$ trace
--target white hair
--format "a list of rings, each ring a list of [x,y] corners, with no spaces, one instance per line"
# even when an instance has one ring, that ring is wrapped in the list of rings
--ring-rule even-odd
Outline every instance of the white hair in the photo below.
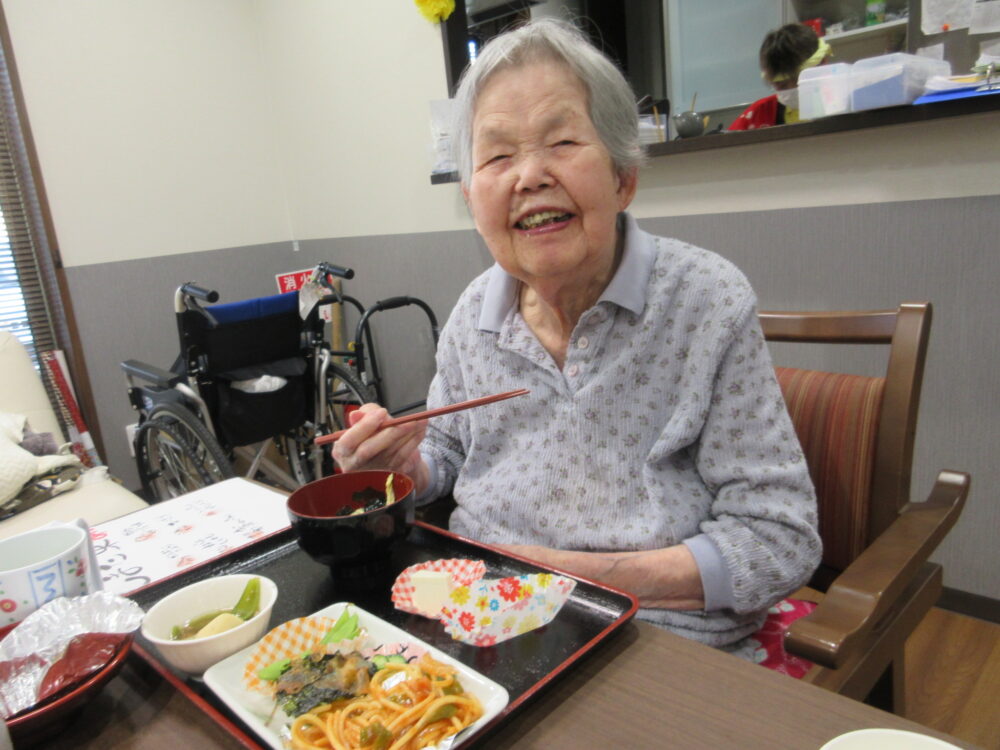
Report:
[[[567,65],[587,90],[590,118],[618,173],[622,174],[641,165],[644,160],[644,152],[639,141],[636,101],[630,85],[616,66],[602,53],[593,46],[579,29],[569,23],[544,17],[491,39],[473,63],[464,72],[455,96],[452,135],[453,148],[461,182],[467,185],[472,175],[472,123],[478,96],[493,75],[503,70],[516,68],[540,61],[549,61]]]

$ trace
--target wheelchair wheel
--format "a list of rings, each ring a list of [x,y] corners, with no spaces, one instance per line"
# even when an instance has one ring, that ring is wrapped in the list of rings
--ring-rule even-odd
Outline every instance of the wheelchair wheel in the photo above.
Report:
[[[235,476],[231,463],[217,440],[200,420],[188,409],[178,404],[161,404],[153,409],[147,420],[140,424],[135,436],[135,450],[138,469],[143,488],[151,502],[172,498]]]
[[[359,382],[356,377],[345,369],[335,364],[331,364],[327,373],[327,404],[325,412],[325,432],[331,432],[346,428],[348,424],[347,413],[367,402],[374,401],[375,397],[371,389]]]
[[[333,473],[334,465],[329,448],[314,446],[313,441],[317,434],[328,434],[347,426],[347,415],[351,409],[373,399],[368,388],[364,387],[349,371],[332,363],[327,370],[326,405],[322,415],[323,422],[318,429],[313,425],[305,425],[282,437],[279,443],[281,451],[287,459],[292,475],[300,485]]]
[[[277,443],[288,464],[292,476],[298,485],[302,485],[319,478],[314,470],[312,461],[313,451],[312,441],[315,435],[314,431],[303,425],[292,432],[278,437]],[[322,457],[322,463],[326,465],[326,459]]]

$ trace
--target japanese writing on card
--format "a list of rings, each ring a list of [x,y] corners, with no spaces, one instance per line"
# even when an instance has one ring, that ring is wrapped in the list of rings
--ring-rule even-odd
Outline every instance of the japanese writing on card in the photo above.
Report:
[[[95,526],[91,530],[98,566],[105,589],[122,595],[220,556],[289,527],[285,495],[252,482],[237,478],[225,481]]]

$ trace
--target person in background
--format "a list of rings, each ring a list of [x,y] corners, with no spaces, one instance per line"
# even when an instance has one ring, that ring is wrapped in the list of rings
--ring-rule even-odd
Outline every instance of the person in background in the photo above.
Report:
[[[798,75],[802,70],[824,64],[831,57],[831,49],[825,41],[817,36],[813,29],[803,24],[788,24],[768,33],[762,43],[759,55],[761,74],[765,81],[776,90],[776,94],[760,99],[752,104],[730,124],[729,130],[746,130],[799,122],[797,87]]]
[[[804,584],[820,561],[815,492],[760,329],[754,292],[743,274],[718,254],[644,232],[626,211],[635,194],[642,153],[634,93],[620,71],[572,26],[546,18],[494,38],[465,73],[455,99],[457,118],[453,133],[462,190],[478,230],[496,263],[470,283],[456,304],[440,336],[436,371],[427,400],[430,408],[524,387],[531,393],[511,401],[383,429],[387,411],[372,403],[349,415],[353,426],[333,446],[333,455],[342,470],[389,469],[413,476],[421,501],[452,494],[456,503],[448,529],[559,569],[628,590],[640,600],[639,617],[698,641],[751,657],[750,636],[762,625],[769,607]]]

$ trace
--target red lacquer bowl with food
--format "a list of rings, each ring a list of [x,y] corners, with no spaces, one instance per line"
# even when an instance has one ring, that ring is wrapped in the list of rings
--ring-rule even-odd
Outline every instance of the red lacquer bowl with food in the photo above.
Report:
[[[388,565],[394,545],[408,536],[414,516],[415,499],[414,484],[411,478],[397,472],[371,470],[337,474],[306,484],[292,493],[287,502],[288,516],[297,534],[300,547],[316,561],[329,567],[339,589],[365,588],[393,573]]]
[[[40,690],[46,697],[37,704],[5,720],[16,748],[28,747],[59,734],[121,669],[130,651],[133,639],[133,634],[88,633],[75,637],[64,655],[48,672]],[[0,641],[14,627],[10,626],[0,631]]]

